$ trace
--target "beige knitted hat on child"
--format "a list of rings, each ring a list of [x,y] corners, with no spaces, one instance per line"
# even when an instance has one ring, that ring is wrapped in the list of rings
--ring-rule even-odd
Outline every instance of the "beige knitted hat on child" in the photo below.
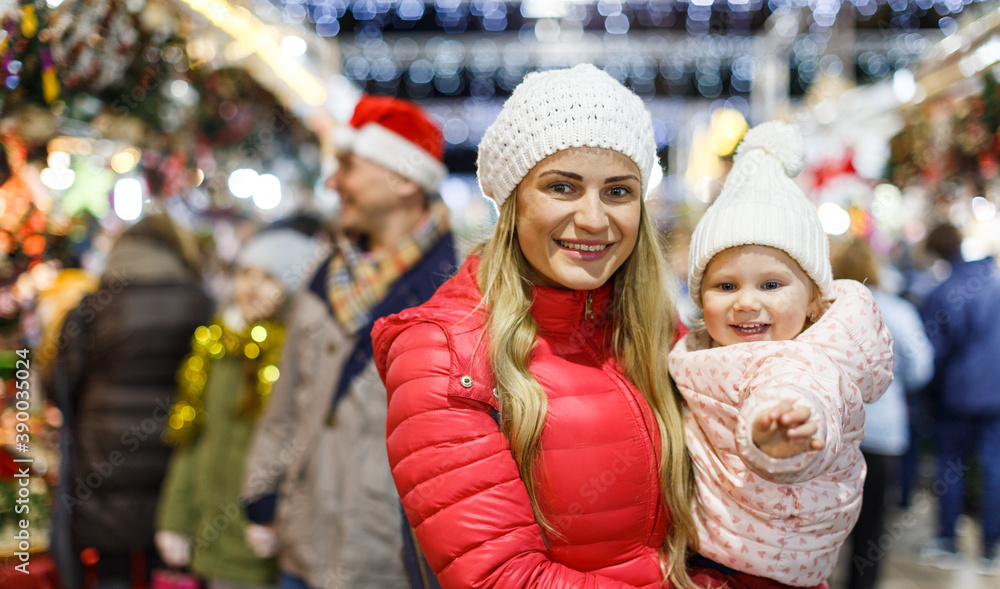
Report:
[[[572,147],[600,147],[620,152],[630,158],[640,170],[642,192],[646,196],[654,165],[658,165],[651,117],[640,98],[606,73],[589,64],[583,64],[572,68],[528,74],[505,103],[496,121],[487,129],[479,146],[477,163],[479,184],[484,195],[493,199],[500,208],[519,183],[537,163],[556,152]]]
[[[729,248],[744,245],[762,245],[782,250],[798,262],[807,275],[815,282],[824,298],[829,292],[833,282],[828,240],[815,208],[793,180],[803,171],[806,162],[804,141],[796,128],[784,123],[774,121],[761,124],[747,132],[736,153],[733,167],[718,198],[701,219],[692,235],[689,258],[689,288],[692,301],[701,308],[700,290],[703,274],[708,264],[715,255]]]

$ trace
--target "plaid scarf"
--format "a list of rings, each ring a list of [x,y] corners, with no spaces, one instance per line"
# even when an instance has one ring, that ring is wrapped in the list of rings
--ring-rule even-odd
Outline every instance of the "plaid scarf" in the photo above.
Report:
[[[438,202],[431,206],[429,213],[412,235],[407,235],[391,247],[375,254],[362,251],[357,244],[341,233],[335,239],[336,250],[330,262],[327,286],[328,299],[336,317],[341,324],[351,335],[372,322],[371,311],[385,299],[394,283],[412,267],[449,231],[448,210],[444,203]]]

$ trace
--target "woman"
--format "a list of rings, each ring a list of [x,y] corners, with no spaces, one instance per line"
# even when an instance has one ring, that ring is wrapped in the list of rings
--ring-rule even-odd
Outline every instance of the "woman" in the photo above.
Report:
[[[175,373],[187,352],[191,334],[211,317],[213,303],[201,287],[201,263],[195,238],[162,213],[146,216],[119,236],[111,249],[97,291],[85,297],[67,316],[59,339],[61,347],[54,367],[54,397],[64,416],[62,481],[56,506],[53,542],[66,588],[85,585],[79,566],[81,553],[92,562],[95,554],[100,556],[94,568],[101,586],[123,585],[147,577],[158,561],[154,547],[154,520],[160,488],[171,452],[160,438],[176,393]]]
[[[650,117],[639,98],[594,66],[530,74],[512,95],[479,146],[479,181],[484,193],[498,204],[501,213],[493,236],[427,304],[379,321],[373,332],[377,363],[389,395],[387,438],[390,463],[406,514],[433,572],[443,587],[632,587],[693,586],[684,566],[685,549],[697,543],[692,516],[692,478],[678,402],[667,375],[666,354],[674,332],[672,303],[663,290],[669,279],[643,199],[657,159]]]

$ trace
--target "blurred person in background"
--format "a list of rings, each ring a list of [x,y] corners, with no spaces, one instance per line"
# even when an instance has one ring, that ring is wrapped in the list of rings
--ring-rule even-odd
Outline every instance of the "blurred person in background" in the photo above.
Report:
[[[865,438],[860,446],[869,470],[864,483],[861,513],[850,537],[851,547],[848,589],[871,589],[876,586],[883,552],[880,546],[880,538],[886,531],[884,527],[886,502],[896,481],[900,458],[907,450],[910,443],[907,402],[907,393],[921,389],[930,379],[933,372],[933,349],[925,334],[918,311],[912,304],[880,287],[878,258],[865,240],[856,238],[835,248],[832,263],[835,278],[854,280],[865,284],[871,291],[894,341],[894,380],[881,398],[865,407]]]
[[[456,251],[446,207],[436,194],[445,174],[442,133],[431,117],[412,103],[392,98],[364,95],[355,108],[350,124],[336,129],[339,168],[327,179],[327,187],[338,192],[341,206],[331,254],[291,302],[279,377],[255,432],[245,468],[243,492],[250,520],[259,525],[249,527],[248,541],[260,556],[277,552],[280,586],[286,589],[388,589],[408,587],[403,558],[403,525],[399,500],[390,473],[385,441],[387,394],[372,361],[371,329],[376,319],[423,303],[455,269]]]
[[[157,518],[156,544],[166,565],[187,568],[206,580],[211,589],[235,589],[271,586],[277,579],[276,559],[258,557],[247,543],[245,535],[248,522],[244,514],[240,494],[244,464],[255,422],[268,400],[284,341],[286,302],[314,266],[315,241],[292,229],[267,230],[250,239],[237,258],[232,301],[207,325],[196,329],[189,354],[178,373],[179,398],[170,415],[165,437],[175,447],[161,494]],[[220,517],[227,523],[219,527]]]
[[[82,585],[81,557],[102,588],[142,586],[157,558],[153,540],[156,505],[171,451],[160,438],[176,395],[176,371],[188,350],[192,332],[210,318],[214,306],[200,284],[200,259],[194,238],[163,214],[148,215],[120,235],[110,250],[97,292],[87,296],[66,317],[60,337],[61,347],[53,370],[54,398],[63,415],[61,482],[56,502],[53,545],[67,589]]]
[[[928,411],[923,387],[915,389],[907,389],[907,396],[909,447],[899,459],[898,486],[899,493],[897,505],[903,510],[911,510],[914,496],[919,488],[919,473],[921,460],[931,446],[933,423]],[[932,279],[928,268],[922,263],[916,263],[915,256],[923,253],[922,245],[912,245],[904,241],[895,245],[889,255],[890,264],[889,268],[899,270],[896,288],[887,288],[887,276],[880,273],[880,287],[893,292],[919,309],[927,295],[939,282]],[[886,270],[887,266],[881,266],[881,270]]]
[[[925,246],[929,253],[949,263],[951,275],[927,296],[921,308],[924,326],[935,350],[935,375],[926,390],[936,422],[937,478],[946,488],[939,498],[938,528],[935,537],[920,547],[919,560],[940,568],[953,570],[963,567],[955,535],[956,522],[964,509],[969,460],[973,454],[982,476],[982,483],[979,519],[982,529],[982,546],[977,568],[981,574],[992,575],[999,573],[998,546],[1000,539],[1000,387],[1000,270],[994,257],[966,263],[961,254],[962,235],[956,227],[946,222],[928,233]]]

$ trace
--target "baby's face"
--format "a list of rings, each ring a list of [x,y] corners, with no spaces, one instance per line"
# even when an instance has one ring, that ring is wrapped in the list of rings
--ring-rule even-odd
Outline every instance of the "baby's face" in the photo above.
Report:
[[[236,302],[243,314],[245,320],[250,323],[270,318],[275,314],[285,298],[284,289],[280,282],[260,268],[251,267],[238,270],[234,278],[234,295]]]
[[[704,318],[707,330],[714,341],[723,346],[745,342],[790,340],[803,331],[810,312],[821,313],[820,299],[813,283],[794,259],[784,252],[770,247],[753,245],[727,249],[712,258],[705,270],[701,287]]]

